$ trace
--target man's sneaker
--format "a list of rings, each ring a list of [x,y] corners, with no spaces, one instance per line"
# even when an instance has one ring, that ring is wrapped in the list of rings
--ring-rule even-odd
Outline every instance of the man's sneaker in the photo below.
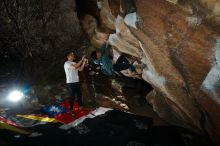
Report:
[[[73,116],[75,116],[75,112],[74,111],[70,111],[70,114]]]
[[[80,105],[79,110],[82,110],[84,108],[81,106]]]

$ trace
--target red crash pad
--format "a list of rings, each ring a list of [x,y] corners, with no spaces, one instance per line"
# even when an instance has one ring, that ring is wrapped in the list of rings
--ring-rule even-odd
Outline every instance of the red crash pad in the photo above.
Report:
[[[90,113],[91,110],[87,109],[81,109],[83,110],[79,110],[75,111],[75,115],[73,116],[69,113],[68,112],[61,114],[57,115],[55,118],[56,120],[64,124],[66,124],[70,123],[79,118]]]
[[[20,126],[15,123],[1,116],[0,117],[0,121],[1,121],[10,125],[12,125],[18,127]]]
[[[70,111],[70,107],[69,100],[65,100],[64,102],[60,103],[60,106],[64,107],[68,113]],[[77,101],[75,101],[73,107],[74,111],[78,111],[79,107],[79,105]]]

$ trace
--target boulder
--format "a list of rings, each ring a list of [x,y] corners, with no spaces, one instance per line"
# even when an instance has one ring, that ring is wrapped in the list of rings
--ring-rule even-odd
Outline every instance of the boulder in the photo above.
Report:
[[[112,32],[108,31],[102,31],[102,33],[109,34],[108,41],[118,52],[127,54],[135,57],[142,65],[142,78],[146,81],[151,84],[154,89],[147,97],[148,102],[152,105],[154,110],[164,119],[172,124],[184,127],[205,135],[209,135],[210,138],[217,143],[220,143],[220,119],[219,115],[220,109],[220,81],[219,52],[220,48],[219,41],[220,32],[219,31],[220,1],[208,0],[189,1],[167,0],[138,0],[134,1],[130,0],[127,4],[122,0],[119,3],[114,0],[103,1],[104,5],[101,5],[100,8],[104,7],[107,9],[103,12],[106,16],[94,20],[104,26],[95,26],[103,28],[116,29]]]

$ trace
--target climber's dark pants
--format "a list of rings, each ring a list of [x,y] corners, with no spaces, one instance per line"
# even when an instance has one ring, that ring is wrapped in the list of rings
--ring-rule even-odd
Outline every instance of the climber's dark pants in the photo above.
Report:
[[[128,69],[132,72],[136,71],[135,70],[134,66],[131,64],[129,62],[124,55],[121,55],[117,60],[115,64],[113,65],[113,69],[118,72],[120,72],[120,71]]]

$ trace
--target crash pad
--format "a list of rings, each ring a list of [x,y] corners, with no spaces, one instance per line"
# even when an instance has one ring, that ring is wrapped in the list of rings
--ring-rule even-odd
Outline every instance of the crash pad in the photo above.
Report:
[[[38,114],[40,115],[36,114],[31,114],[29,115],[15,115],[18,117],[26,118],[27,119],[40,121],[45,122],[50,122],[54,123],[58,122],[55,118],[51,118],[45,115],[42,115]]]
[[[53,118],[51,117],[55,117],[55,116],[66,112],[66,109],[58,104],[55,104],[51,105],[47,105],[43,107],[42,107],[41,111],[46,114],[50,117]]]
[[[13,125],[11,125],[5,122],[1,121],[0,122],[0,129],[4,129],[18,133],[23,134],[30,134],[30,132],[21,128],[17,127]]]
[[[59,103],[60,106],[65,108],[68,113],[70,110],[70,105],[69,100],[64,100],[63,102]],[[75,110],[76,112],[79,108],[79,105],[77,101],[75,101],[73,105],[74,112]]]
[[[9,120],[1,116],[0,117],[0,121],[2,121],[4,123],[11,125],[18,127],[16,126],[20,126],[18,125],[12,121]]]
[[[72,115],[68,112],[60,114],[56,116],[55,117],[56,120],[64,124],[68,124],[81,117],[90,113],[91,110],[89,109],[84,109],[86,108],[82,109],[80,111],[80,109],[76,111],[75,112],[74,116]]]

